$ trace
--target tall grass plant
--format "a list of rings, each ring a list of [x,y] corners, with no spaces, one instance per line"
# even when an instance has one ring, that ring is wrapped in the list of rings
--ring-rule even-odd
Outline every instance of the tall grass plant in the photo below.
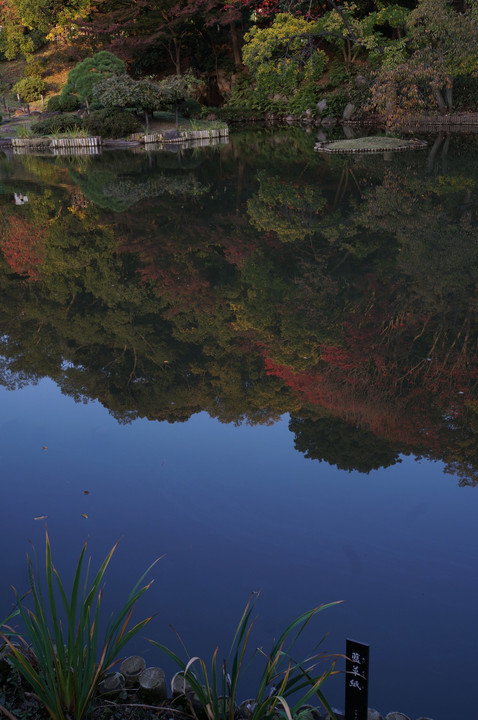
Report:
[[[150,621],[149,616],[129,628],[134,605],[152,584],[141,585],[155,563],[149,567],[134,586],[121,610],[109,619],[102,642],[99,636],[100,610],[103,591],[101,585],[107,568],[117,547],[117,542],[107,555],[93,579],[89,583],[90,559],[85,565],[86,542],[83,547],[78,560],[69,597],[52,560],[50,540],[46,530],[45,588],[42,583],[37,563],[28,558],[29,595],[32,607],[27,607],[25,597],[20,597],[15,589],[16,608],[12,616],[18,614],[23,622],[24,632],[16,632],[8,624],[1,628],[0,636],[9,649],[11,662],[33,690],[38,699],[54,720],[82,720],[91,704],[97,686],[128,641]]]
[[[338,602],[333,602],[319,606],[303,614],[290,623],[274,643],[269,653],[257,648],[247,658],[247,653],[251,632],[255,622],[252,616],[258,594],[254,593],[250,597],[238,624],[227,660],[220,660],[217,647],[209,664],[199,657],[192,657],[184,660],[166,646],[153,640],[151,642],[175,662],[183,675],[186,687],[190,687],[192,692],[185,694],[191,713],[196,720],[234,720],[237,709],[239,679],[257,657],[261,660],[262,666],[256,694],[249,706],[250,720],[265,720],[282,716],[288,720],[298,717],[300,708],[314,697],[325,707],[331,718],[336,718],[321,688],[327,679],[338,672],[334,667],[339,655],[314,654],[300,662],[295,661],[291,655],[295,642],[304,631],[314,616]],[[320,672],[319,668],[326,661],[327,667]]]

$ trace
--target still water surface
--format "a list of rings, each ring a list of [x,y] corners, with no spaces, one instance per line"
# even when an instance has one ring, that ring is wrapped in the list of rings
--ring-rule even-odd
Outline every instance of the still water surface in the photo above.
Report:
[[[370,705],[384,713],[398,709],[413,717],[473,717],[475,705],[476,605],[478,600],[477,453],[478,406],[476,325],[478,142],[456,138],[423,153],[348,158],[313,154],[313,137],[295,129],[279,132],[236,133],[229,145],[178,152],[112,153],[93,158],[4,157],[1,161],[0,335],[1,339],[0,446],[3,479],[0,572],[0,618],[11,608],[11,584],[25,588],[27,539],[42,548],[45,515],[58,567],[67,577],[86,537],[97,563],[117,539],[122,539],[106,583],[105,608],[114,609],[152,559],[165,555],[154,570],[155,582],[138,610],[158,613],[145,635],[174,646],[173,624],[192,654],[208,655],[218,642],[226,653],[237,621],[251,590],[261,590],[255,641],[267,647],[293,616],[324,601],[344,600],[318,617],[301,649],[306,653],[328,631],[322,648],[343,653],[347,636],[371,644]],[[335,706],[343,706],[344,678],[333,679],[326,694]],[[154,664],[163,662],[141,637],[130,647]],[[244,698],[253,689],[245,679]]]

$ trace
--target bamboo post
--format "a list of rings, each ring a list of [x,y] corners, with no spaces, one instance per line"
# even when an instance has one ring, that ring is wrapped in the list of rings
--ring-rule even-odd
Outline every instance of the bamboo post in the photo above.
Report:
[[[146,668],[146,661],[140,656],[130,656],[124,660],[120,667],[120,671],[124,678],[128,687],[132,687],[139,684],[139,676]]]
[[[148,698],[159,702],[167,699],[167,692],[165,678],[165,674],[162,669],[155,667],[150,667],[141,672],[138,679],[140,688],[144,696]]]
[[[125,686],[125,680],[122,674],[118,672],[114,672],[106,676],[104,680],[100,683],[98,687],[98,691],[100,695],[114,695],[120,692]]]

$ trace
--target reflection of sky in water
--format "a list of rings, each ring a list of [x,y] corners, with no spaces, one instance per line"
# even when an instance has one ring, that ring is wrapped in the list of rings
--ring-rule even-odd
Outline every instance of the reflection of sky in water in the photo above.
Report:
[[[97,403],[81,405],[62,395],[51,381],[16,392],[0,391],[0,447],[3,477],[1,539],[3,551],[0,568],[0,618],[9,608],[11,582],[21,590],[27,581],[24,558],[27,537],[42,549],[43,523],[32,518],[46,514],[56,560],[61,571],[77,554],[87,535],[96,563],[119,537],[122,541],[106,582],[105,607],[115,608],[153,558],[166,554],[153,573],[157,580],[141,605],[141,612],[159,612],[146,635],[175,645],[168,623],[174,623],[192,653],[208,653],[217,641],[227,651],[236,622],[251,590],[262,589],[255,642],[267,645],[292,617],[321,602],[343,598],[344,604],[325,612],[314,626],[317,641],[327,629],[332,632],[323,647],[342,652],[346,635],[371,644],[370,704],[384,713],[398,708],[413,717],[471,717],[474,704],[471,679],[476,639],[475,610],[478,598],[476,509],[478,489],[458,488],[456,478],[442,474],[440,464],[403,459],[401,464],[366,475],[347,473],[305,458],[294,449],[286,418],[272,427],[236,427],[219,423],[203,413],[175,425],[140,420],[122,427]],[[142,639],[129,649],[146,654],[152,663],[161,661]],[[329,693],[334,704],[343,705],[341,677]],[[445,698],[436,688],[446,688]]]

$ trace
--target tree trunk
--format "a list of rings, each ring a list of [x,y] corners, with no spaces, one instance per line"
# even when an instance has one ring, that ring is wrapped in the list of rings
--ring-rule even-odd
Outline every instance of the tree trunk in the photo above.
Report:
[[[444,138],[442,133],[439,133],[435,140],[428,157],[427,164],[427,171],[430,175],[433,171],[435,160],[439,149],[443,142]]]
[[[445,114],[448,108],[447,103],[445,99],[441,90],[437,90],[435,94],[436,99],[438,104],[439,110],[441,114]]]
[[[236,24],[232,20],[229,25],[231,34],[233,54],[235,67],[236,69],[240,69],[242,66],[242,59],[240,50],[239,45],[239,41]]]
[[[445,97],[447,105],[449,111],[451,111],[453,107],[453,79],[452,77],[448,77],[448,82],[445,89]]]
[[[443,145],[442,154],[442,171],[444,175],[448,175],[448,154],[450,142],[450,135],[448,134]]]
[[[173,39],[174,44],[175,54],[175,63],[176,75],[180,77],[181,71],[181,41],[176,38]]]

